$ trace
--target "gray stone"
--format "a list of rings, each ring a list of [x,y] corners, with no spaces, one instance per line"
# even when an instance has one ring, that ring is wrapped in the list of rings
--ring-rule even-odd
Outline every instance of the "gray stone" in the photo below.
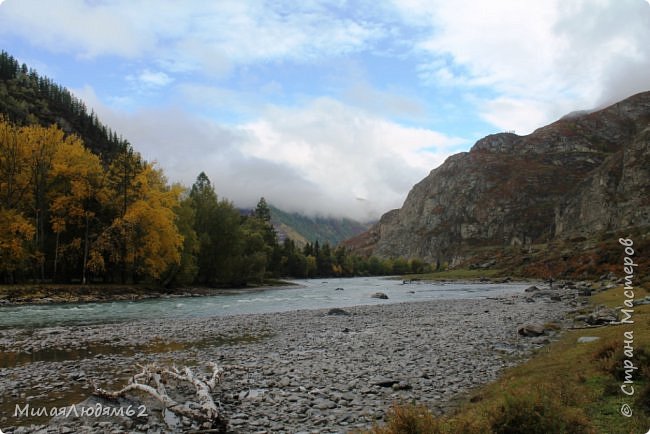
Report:
[[[383,299],[387,299],[389,298],[385,293],[381,292],[376,292],[370,297],[374,298]]]
[[[588,324],[595,325],[607,324],[618,320],[618,313],[613,309],[608,308],[603,306],[600,306],[587,317],[586,321]]]
[[[331,308],[327,313],[327,315],[341,315],[346,316],[350,315],[349,312],[345,311],[344,309],[338,308]]]
[[[34,351],[57,346],[72,348],[67,342],[79,342],[78,349],[99,342],[117,342],[121,345],[144,346],[152,339],[179,341],[189,348],[171,353],[143,353],[138,355],[138,363],[167,363],[171,360],[194,359],[201,365],[210,360],[228,367],[214,397],[222,399],[226,416],[238,423],[229,425],[233,432],[254,432],[262,429],[275,433],[293,433],[301,430],[332,433],[367,428],[396,399],[408,402],[414,399],[434,409],[443,408],[453,396],[494,379],[503,368],[514,364],[514,358],[500,356],[495,349],[498,344],[511,345],[516,356],[526,356],[536,347],[535,338],[514,340],[512,324],[547,323],[564,316],[571,309],[568,304],[526,303],[521,296],[494,299],[470,300],[443,300],[346,308],[352,315],[338,319],[326,316],[328,309],[294,311],[268,314],[137,322],[137,328],[129,323],[66,328],[64,333],[43,338],[37,330],[31,340],[12,330],[0,330],[0,345],[11,352],[28,346]],[[118,384],[134,375],[134,358],[116,355],[109,360],[81,359],[74,363],[40,362],[11,368],[8,375],[0,375],[0,386],[6,403],[14,392],[33,391],[33,384],[76,384],[67,374],[84,370],[88,379],[104,378],[99,384]],[[204,342],[217,336],[226,338],[245,334],[260,335],[266,333],[272,336],[259,341],[205,346]],[[157,411],[150,411],[149,432],[165,432]],[[179,430],[200,431],[202,427],[182,419]],[[60,422],[85,433],[82,422],[69,419]],[[135,431],[145,421],[139,421],[130,427],[120,425],[123,432]],[[463,360],[463,373],[439,375],[443,372],[457,372],[459,360]],[[355,332],[347,334],[340,333],[345,325]],[[279,386],[284,378],[289,387]],[[9,420],[2,423],[3,427],[15,422]],[[114,430],[119,425],[116,421],[109,429]]]
[[[399,383],[399,380],[389,378],[385,377],[376,377],[370,380],[370,384],[373,385],[383,387],[391,387],[395,384]]]
[[[534,323],[526,324],[518,328],[518,334],[527,337],[533,337],[540,336],[545,334],[545,329],[542,324]]]
[[[337,404],[331,400],[322,398],[319,398],[314,401],[313,406],[318,409],[323,410],[336,408]]]
[[[237,426],[246,424],[247,421],[243,419],[230,419],[229,422],[232,425]]]
[[[398,383],[394,383],[392,386],[393,391],[408,390],[412,389],[412,386],[405,381],[401,381]]]
[[[588,336],[578,337],[577,343],[588,343],[597,341],[601,338],[599,337]]]

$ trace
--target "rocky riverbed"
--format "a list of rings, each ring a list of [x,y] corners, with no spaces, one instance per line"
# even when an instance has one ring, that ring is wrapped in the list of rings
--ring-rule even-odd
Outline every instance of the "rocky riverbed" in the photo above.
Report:
[[[1,364],[0,377],[0,427],[5,432],[164,432],[168,429],[156,408],[149,409],[147,418],[46,417],[15,415],[16,408],[55,408],[83,401],[90,396],[91,384],[115,391],[139,370],[135,364],[155,363],[165,366],[193,366],[197,368],[211,360],[226,368],[224,379],[214,396],[220,402],[230,432],[247,433],[344,432],[367,427],[382,419],[392,403],[418,401],[438,413],[447,410],[458,397],[475,387],[495,379],[501,370],[519,362],[533,350],[547,343],[556,331],[547,331],[540,337],[524,337],[517,332],[521,325],[532,323],[564,322],[567,313],[577,302],[565,292],[559,296],[531,298],[528,293],[481,300],[450,300],[278,313],[207,318],[196,320],[146,321],[104,325],[45,328],[32,330],[10,329],[0,331]],[[183,429],[191,429],[187,421]]]

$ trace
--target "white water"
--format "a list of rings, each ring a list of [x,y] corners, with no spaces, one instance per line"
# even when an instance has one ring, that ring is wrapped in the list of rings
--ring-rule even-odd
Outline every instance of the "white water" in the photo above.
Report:
[[[313,279],[293,281],[297,286],[259,290],[230,291],[221,295],[201,297],[173,297],[131,302],[127,301],[96,303],[38,305],[0,307],[0,328],[17,327],[40,327],[79,324],[96,324],[145,319],[200,317],[279,312],[294,310],[355,306],[444,299],[484,298],[523,291],[527,284],[442,283],[420,282],[405,284],[400,280],[371,277],[366,278]],[[376,292],[382,292],[389,296],[388,300],[377,299],[370,296]]]

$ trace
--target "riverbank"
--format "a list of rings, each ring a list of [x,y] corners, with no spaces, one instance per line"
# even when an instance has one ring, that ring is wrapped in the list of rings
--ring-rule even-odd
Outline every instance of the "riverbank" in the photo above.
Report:
[[[122,301],[134,301],[167,297],[188,297],[207,296],[248,291],[256,291],[294,285],[290,282],[278,280],[269,280],[262,284],[236,288],[187,287],[173,288],[163,288],[159,286],[143,285],[95,284],[84,285],[78,284],[36,284],[0,285],[0,307],[33,304],[80,303]]]
[[[646,433],[650,425],[650,327],[650,298],[646,289],[639,287],[634,290],[635,300],[629,318],[620,309],[625,309],[626,291],[621,285],[589,296],[590,306],[575,312],[575,324],[556,341],[535,354],[531,359],[502,373],[497,381],[473,391],[458,409],[443,416],[434,417],[426,407],[408,404],[394,407],[389,411],[388,424],[376,427],[366,434],[402,434],[405,426],[418,426],[419,432],[483,434],[490,432],[503,432],[505,427],[516,427],[518,432],[562,432],[579,434]],[[588,327],[583,321],[596,312],[603,312],[606,308],[611,308],[620,321],[603,320],[601,325]]]
[[[44,283],[5,285],[0,285],[0,306],[16,306],[30,304],[38,305],[76,303],[108,302],[117,301],[134,301],[170,297],[193,297],[208,296],[274,289],[281,287],[290,287],[294,285],[291,281],[275,279],[267,279],[263,284],[232,288],[221,288],[194,286],[174,288],[166,288],[155,285],[89,284],[58,284]],[[393,276],[394,279],[408,281],[474,283],[478,282],[487,283],[505,283],[514,281],[509,277],[500,277],[500,272],[496,270],[469,270],[461,269],[448,271],[424,274],[414,274],[402,276]],[[535,284],[539,279],[523,278],[515,281]],[[336,277],[319,279],[324,280],[336,279]]]
[[[532,298],[526,293],[479,300],[447,300],[354,307],[330,313],[327,309],[169,321],[147,321],[108,325],[60,327],[31,330],[8,329],[0,331],[0,347],[3,353],[12,355],[15,364],[7,363],[0,376],[0,390],[4,390],[0,428],[47,423],[47,419],[12,417],[15,407],[29,402],[32,407],[70,405],[88,398],[91,380],[101,387],[117,390],[138,370],[136,364],[153,363],[198,366],[210,360],[227,367],[224,379],[216,396],[221,402],[232,432],[346,432],[352,429],[366,428],[384,417],[384,413],[394,401],[405,402],[415,400],[438,412],[446,411],[457,398],[470,389],[494,380],[504,368],[514,365],[551,340],[568,313],[579,300],[571,292],[559,293],[555,301],[548,297]],[[76,432],[87,428],[106,431],[125,430],[124,422],[113,419],[63,419],[49,423],[52,430],[64,428]],[[129,430],[147,432],[164,426],[154,408],[149,419],[130,422]],[[548,324],[558,324],[538,337],[523,337],[517,332],[520,326],[531,323]],[[30,363],[26,355],[43,354],[57,353],[57,357]]]

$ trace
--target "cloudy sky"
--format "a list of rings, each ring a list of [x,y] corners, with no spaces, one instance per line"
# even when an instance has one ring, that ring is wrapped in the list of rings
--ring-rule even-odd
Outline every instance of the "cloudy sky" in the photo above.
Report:
[[[242,206],[254,205],[261,196],[286,210],[367,219],[401,205],[411,186],[453,153],[468,150],[477,139],[496,132],[513,130],[523,135],[572,111],[599,107],[650,88],[650,4],[645,0],[372,0],[186,1],[160,0],[0,0],[0,48],[71,90],[98,113],[101,120],[123,135],[148,159],[157,161],[171,180],[189,184],[204,170],[214,183],[218,194]]]

